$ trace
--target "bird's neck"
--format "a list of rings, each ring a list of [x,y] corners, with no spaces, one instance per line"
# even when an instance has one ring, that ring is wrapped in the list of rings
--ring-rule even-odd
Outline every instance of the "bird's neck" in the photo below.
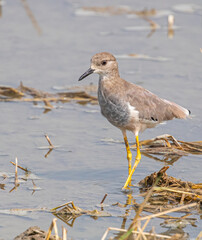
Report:
[[[103,74],[99,74],[99,80],[102,81],[113,81],[113,79],[119,79],[120,77],[118,72],[116,71],[117,72],[112,72]]]

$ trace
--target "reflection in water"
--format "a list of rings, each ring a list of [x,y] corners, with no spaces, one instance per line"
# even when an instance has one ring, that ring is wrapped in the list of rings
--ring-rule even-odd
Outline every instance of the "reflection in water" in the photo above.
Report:
[[[113,239],[122,239],[124,234],[127,232],[130,236],[126,239],[134,239],[134,236],[140,237],[142,232],[145,235],[149,235],[152,239],[156,239],[156,237],[162,239],[167,239],[171,238],[170,235],[178,234],[182,237],[186,236],[186,233],[181,229],[187,226],[186,225],[190,224],[194,227],[196,227],[195,222],[198,220],[195,218],[188,218],[193,213],[187,209],[196,207],[198,203],[194,203],[174,208],[173,206],[167,205],[165,206],[153,205],[153,210],[148,209],[150,205],[149,199],[154,190],[150,189],[143,202],[138,205],[131,192],[127,193],[126,198],[125,204],[116,203],[111,206],[117,206],[120,208],[125,208],[124,214],[120,216],[123,220],[122,220],[120,228],[113,228],[109,227],[104,234],[102,239],[106,239],[106,237],[110,230],[115,231],[113,234]],[[95,210],[91,211],[82,209],[74,205],[73,202],[68,202],[51,210],[52,214],[68,225],[70,227],[75,227],[74,225],[76,218],[83,215],[87,215],[96,220],[100,217],[112,216],[105,212],[104,213],[104,208],[101,204],[101,211]],[[170,229],[166,232],[161,234],[156,234],[153,228],[152,232],[144,232],[147,226],[151,219],[158,218],[156,217],[165,219],[164,223],[159,224],[163,227]],[[175,212],[180,212],[189,212],[184,215],[180,217],[176,216],[168,215],[168,213]],[[143,212],[149,212],[152,214],[141,217]],[[127,220],[129,220],[129,229],[133,229],[133,232],[128,231],[128,226],[126,226]],[[131,210],[133,214],[133,220],[131,220]],[[157,182],[153,185],[155,186]],[[182,239],[178,237],[177,239]]]
[[[178,234],[182,237],[179,239],[189,239],[189,234],[184,232],[183,229],[179,228],[178,230],[178,228],[174,229],[171,228],[166,231],[161,233],[163,235],[167,235],[171,236],[175,234]]]
[[[168,38],[172,39],[174,35],[174,31],[173,27],[174,23],[174,16],[173,15],[169,15],[168,18]]]
[[[32,23],[34,27],[40,36],[42,33],[42,31],[38,23],[31,10],[26,0],[21,0],[22,3],[26,12]]]
[[[52,152],[53,148],[49,148],[48,152],[44,155],[44,156],[46,159],[51,152]]]
[[[126,202],[127,203],[121,206],[125,208],[126,208],[125,213],[123,216],[123,218],[120,229],[126,229],[126,223],[130,214],[131,210],[134,210],[134,207],[132,207],[136,204],[136,200],[133,198],[132,193],[133,192],[131,192],[127,194]],[[114,240],[115,239],[119,239],[123,234],[123,232],[118,232],[114,234],[115,236]],[[128,207],[130,208],[127,208]]]
[[[15,182],[15,186],[9,191],[9,193],[13,192],[14,190],[18,190],[17,189],[20,185],[20,184]]]
[[[75,206],[72,201],[52,209],[51,211],[54,216],[55,216],[68,225],[68,226],[73,227],[75,222],[76,218],[86,214],[88,215],[95,220],[96,220],[100,217],[108,217],[112,215],[104,211],[104,207],[101,203],[101,211],[95,210],[91,211],[85,210]],[[119,203],[113,204],[113,206],[117,206],[121,208],[126,208],[125,213],[121,216],[123,220],[121,224],[121,229],[125,229],[125,226],[128,218],[130,214],[131,210],[135,210],[134,206],[136,202],[132,195],[132,192],[127,194],[126,202],[125,204],[121,204]],[[104,198],[107,195],[105,194]],[[119,235],[120,234],[116,235],[119,236]],[[62,209],[60,208],[63,207]]]
[[[100,217],[108,217],[112,216],[110,213],[102,211],[103,210],[99,211],[97,209],[93,210],[86,210],[81,208],[74,205],[73,201],[71,201],[56,207],[50,210],[53,215],[57,217],[68,225],[72,227],[76,218],[83,215],[87,215],[96,220]]]
[[[68,225],[68,226],[73,227],[74,225],[74,223],[76,219],[78,216],[74,216],[74,217],[70,215],[61,215],[57,213],[52,212],[52,214]]]
[[[15,183],[14,181],[15,186],[8,192],[10,193],[14,190],[16,190],[20,185],[18,179],[18,160],[16,156],[15,163]]]
[[[142,152],[142,156],[143,155],[150,158],[155,160],[157,161],[164,162],[169,165],[173,165],[173,163],[179,160],[182,156],[177,155],[173,154],[165,155],[167,154],[163,155],[157,155],[153,156],[152,154],[147,154],[149,153]]]

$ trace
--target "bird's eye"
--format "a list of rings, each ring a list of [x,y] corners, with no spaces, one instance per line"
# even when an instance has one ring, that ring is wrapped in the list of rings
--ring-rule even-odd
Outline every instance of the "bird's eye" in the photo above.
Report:
[[[104,67],[107,63],[107,61],[102,61],[101,63]]]

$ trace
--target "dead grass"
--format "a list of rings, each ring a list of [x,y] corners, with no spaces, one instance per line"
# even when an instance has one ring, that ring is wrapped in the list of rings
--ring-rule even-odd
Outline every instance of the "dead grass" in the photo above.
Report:
[[[199,203],[202,199],[202,183],[195,184],[195,183],[190,182],[186,181],[182,181],[173,177],[167,175],[166,170],[170,167],[163,167],[159,172],[155,172],[145,178],[139,182],[140,188],[140,192],[144,193],[141,195],[147,195],[147,193],[151,188],[155,182],[160,171],[162,174],[162,176],[160,180],[157,185],[153,188],[154,196],[150,198],[149,203],[152,205],[163,205],[168,204],[168,205],[172,204],[173,205],[182,204],[195,203],[193,202]]]
[[[159,136],[153,139],[141,141],[140,143],[141,149],[141,153],[142,153],[152,158],[152,154],[159,155],[168,156],[172,156],[177,157],[186,156],[189,154],[202,154],[202,141],[187,142],[178,140],[176,140],[173,136],[167,134],[160,136]],[[132,148],[136,148],[136,147],[135,143],[132,147]]]
[[[93,96],[89,94],[85,91],[72,91],[56,93],[54,94],[41,91],[34,88],[28,87],[25,86],[21,83],[19,87],[15,89],[15,88],[0,86],[0,101],[9,102],[32,102],[36,103],[39,102],[43,102],[44,104],[44,108],[48,110],[49,110],[54,107],[49,103],[52,102],[66,102],[75,101],[80,104],[87,104],[85,103],[97,104],[97,97]]]

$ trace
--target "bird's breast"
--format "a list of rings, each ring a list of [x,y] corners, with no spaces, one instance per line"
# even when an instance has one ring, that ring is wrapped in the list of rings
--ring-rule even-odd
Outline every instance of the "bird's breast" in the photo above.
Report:
[[[98,91],[98,99],[101,110],[101,113],[106,117],[109,122],[117,127],[121,128],[127,125],[129,121],[130,115],[129,109],[127,103],[124,102],[120,100],[117,96],[118,95],[114,95],[106,90],[99,86]]]

